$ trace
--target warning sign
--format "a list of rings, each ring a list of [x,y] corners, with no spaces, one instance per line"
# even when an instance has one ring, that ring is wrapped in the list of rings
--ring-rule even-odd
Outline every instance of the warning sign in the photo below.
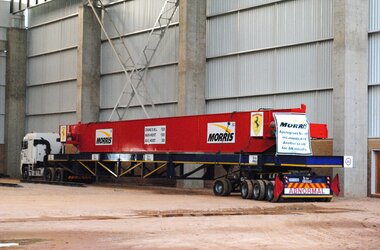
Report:
[[[276,132],[277,150],[277,154],[292,155],[312,155],[310,140],[310,128],[309,123],[305,114],[281,113],[275,113],[274,116],[276,124]]]

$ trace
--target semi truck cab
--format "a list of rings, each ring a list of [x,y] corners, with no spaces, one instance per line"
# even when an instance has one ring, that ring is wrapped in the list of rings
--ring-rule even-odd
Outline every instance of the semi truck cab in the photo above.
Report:
[[[43,165],[45,158],[50,154],[57,154],[61,152],[62,145],[59,141],[59,135],[56,133],[29,133],[24,136],[22,143],[21,158],[20,170],[23,179],[27,179],[33,176],[43,176],[43,172],[44,170]]]

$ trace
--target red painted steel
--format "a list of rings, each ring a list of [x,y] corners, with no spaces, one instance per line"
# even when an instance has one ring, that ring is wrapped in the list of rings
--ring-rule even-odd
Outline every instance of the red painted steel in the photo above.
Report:
[[[105,153],[110,152],[116,153],[127,152],[152,152],[156,153],[175,152],[221,152],[226,153],[247,152],[262,153],[268,150],[275,145],[276,141],[273,135],[273,127],[269,126],[274,123],[273,113],[278,112],[284,112],[305,113],[306,109],[304,104],[300,108],[275,110],[262,110],[257,112],[263,112],[263,137],[251,137],[251,112],[257,111],[243,112],[237,112],[218,114],[175,117],[124,121],[102,122],[83,124],[69,125],[67,128],[69,138],[66,143],[77,145],[80,152],[101,152]],[[208,136],[208,123],[221,123],[224,122],[235,122],[235,143],[220,142],[211,144],[207,142]],[[166,126],[166,140],[165,144],[144,144],[144,128],[148,126]],[[112,145],[96,145],[96,130],[103,130],[112,129]]]

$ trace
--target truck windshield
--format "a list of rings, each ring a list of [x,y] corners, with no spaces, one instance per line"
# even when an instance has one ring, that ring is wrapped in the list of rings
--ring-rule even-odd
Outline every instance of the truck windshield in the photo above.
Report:
[[[28,147],[28,141],[22,141],[22,149],[27,149]]]

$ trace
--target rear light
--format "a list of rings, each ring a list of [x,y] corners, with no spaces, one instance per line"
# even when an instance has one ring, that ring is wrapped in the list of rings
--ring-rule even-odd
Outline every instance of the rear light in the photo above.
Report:
[[[340,190],[339,175],[337,174],[332,181],[331,185],[330,186],[331,189],[336,196],[339,196]]]

